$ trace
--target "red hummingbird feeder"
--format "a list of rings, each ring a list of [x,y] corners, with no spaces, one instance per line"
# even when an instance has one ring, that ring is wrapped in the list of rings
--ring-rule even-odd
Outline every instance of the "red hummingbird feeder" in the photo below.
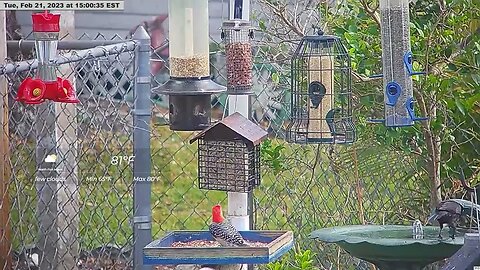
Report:
[[[55,102],[70,103],[79,103],[74,90],[72,83],[66,79],[61,78],[56,76],[56,65],[54,62],[56,55],[60,29],[59,24],[60,18],[60,14],[53,14],[46,11],[43,13],[38,13],[32,14],[33,25],[33,29],[35,40],[35,46],[38,63],[37,74],[35,78],[26,78],[21,84],[18,91],[16,100],[28,104],[39,104],[47,100],[51,100]]]

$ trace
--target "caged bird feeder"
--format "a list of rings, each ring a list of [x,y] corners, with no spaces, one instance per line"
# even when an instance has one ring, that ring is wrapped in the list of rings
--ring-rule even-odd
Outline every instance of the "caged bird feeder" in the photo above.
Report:
[[[42,103],[46,100],[51,100],[56,102],[69,103],[79,103],[72,85],[70,81],[56,76],[56,64],[54,63],[56,55],[60,28],[59,24],[60,20],[60,15],[50,13],[46,11],[43,13],[36,13],[32,14],[33,30],[35,41],[35,46],[38,63],[36,78],[29,77],[24,80],[19,87],[16,100],[28,104],[38,104]]]
[[[252,87],[252,65],[253,65],[251,40],[253,39],[254,33],[250,21],[235,19],[223,22],[221,36],[225,43],[227,79],[227,94],[232,95],[248,95],[253,94]]]
[[[227,117],[201,132],[190,140],[190,144],[198,140],[198,168],[199,172],[198,179],[200,189],[228,191],[229,192],[250,192],[252,189],[260,184],[260,143],[268,134],[267,132],[237,112]]]
[[[395,127],[410,126],[414,125],[414,121],[426,120],[428,118],[420,117],[416,117],[414,111],[413,86],[412,76],[416,75],[425,74],[422,72],[417,72],[413,71],[413,56],[411,51],[409,26],[410,22],[409,15],[409,0],[380,0],[381,26],[382,57],[383,75],[383,83],[384,87],[385,119],[370,120],[370,122],[384,123],[388,127]]]
[[[304,36],[292,57],[291,64],[291,118],[287,128],[286,137],[287,141],[295,143],[316,143],[335,144],[352,143],[356,140],[355,129],[352,118],[351,66],[350,58],[346,49],[338,37],[329,35],[324,35],[322,31],[318,31],[318,35]]]
[[[226,91],[224,87],[212,81],[210,77],[209,44],[208,0],[169,0],[169,44],[170,80],[152,91],[161,94],[169,95],[169,118],[171,130],[187,131],[202,130],[210,126],[211,118],[211,95]]]

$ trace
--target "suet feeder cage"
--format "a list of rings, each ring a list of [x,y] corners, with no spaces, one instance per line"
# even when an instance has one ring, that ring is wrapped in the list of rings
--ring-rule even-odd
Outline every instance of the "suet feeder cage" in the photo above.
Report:
[[[352,118],[351,66],[350,58],[346,49],[338,37],[329,35],[324,35],[322,31],[318,31],[317,35],[304,36],[292,57],[291,64],[291,119],[287,127],[286,138],[289,142],[305,144],[306,143],[335,144],[353,143],[355,139],[355,129]]]
[[[251,40],[254,36],[253,30],[249,21],[235,19],[223,22],[221,36],[225,43],[225,44],[227,79],[227,94],[232,95],[248,95],[253,94],[252,87],[252,65],[253,65]]]
[[[36,13],[32,14],[33,30],[35,41],[36,56],[38,61],[38,65],[36,78],[26,78],[21,84],[19,88],[16,100],[28,104],[39,104],[48,99],[56,102],[69,103],[78,103],[79,101],[76,96],[74,89],[70,81],[56,76],[56,65],[54,62],[57,52],[57,48],[60,28],[59,24],[60,18],[60,14],[52,14],[47,11],[43,13]]]
[[[409,11],[409,0],[380,0],[382,57],[384,97],[385,109],[384,108],[385,119],[375,120],[371,121],[384,123],[388,127],[395,127],[410,126],[414,125],[414,121],[425,120],[428,118],[417,118],[414,113],[413,86],[412,76],[415,75],[425,74],[422,72],[413,72],[413,56],[411,52],[409,24],[410,26]]]
[[[260,184],[260,142],[269,134],[258,126],[244,117],[239,113],[234,113],[201,132],[192,139],[190,143],[198,141],[198,180],[200,189],[228,191],[231,192],[248,192]]]
[[[210,126],[211,118],[211,95],[215,93],[224,92],[226,88],[212,81],[210,77],[209,44],[208,0],[169,0],[169,46],[170,80],[152,91],[169,96],[169,118],[171,130],[189,131],[202,130]]]

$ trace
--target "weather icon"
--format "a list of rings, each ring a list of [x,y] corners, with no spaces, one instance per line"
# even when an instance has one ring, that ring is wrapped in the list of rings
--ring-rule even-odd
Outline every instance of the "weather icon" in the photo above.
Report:
[[[47,155],[46,159],[45,157],[45,162],[48,163],[55,163],[57,159],[57,156],[54,154],[50,154],[52,155]]]

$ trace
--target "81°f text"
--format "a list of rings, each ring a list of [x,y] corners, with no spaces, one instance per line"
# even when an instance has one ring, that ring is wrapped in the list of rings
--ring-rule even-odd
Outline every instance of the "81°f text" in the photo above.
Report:
[[[8,1],[0,1],[0,10],[124,10],[124,1],[61,1],[33,1],[12,0]]]

